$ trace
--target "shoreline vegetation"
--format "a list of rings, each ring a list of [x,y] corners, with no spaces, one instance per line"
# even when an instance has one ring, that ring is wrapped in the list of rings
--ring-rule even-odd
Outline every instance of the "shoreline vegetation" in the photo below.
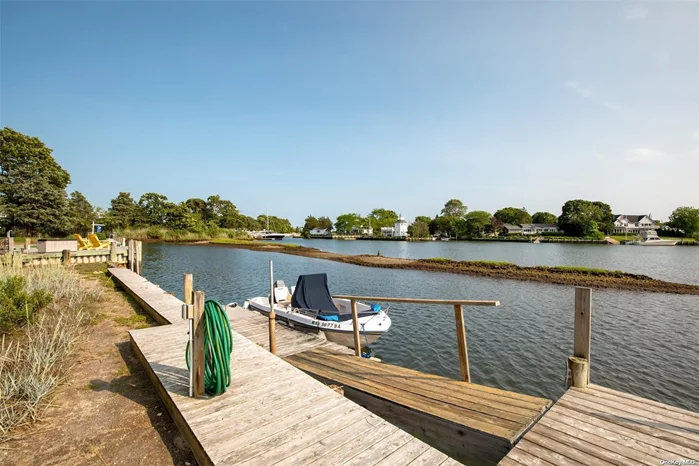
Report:
[[[307,247],[294,243],[271,243],[232,239],[215,239],[217,240],[187,243],[193,245],[211,245],[221,247],[238,248],[256,251],[281,253],[369,267],[454,273],[482,277],[528,281],[574,286],[682,294],[699,295],[699,285],[684,284],[659,280],[643,275],[594,268],[561,266],[552,267],[544,266],[521,266],[507,262],[481,261],[457,261],[445,258],[415,259],[404,259],[375,255],[347,255],[329,252]]]

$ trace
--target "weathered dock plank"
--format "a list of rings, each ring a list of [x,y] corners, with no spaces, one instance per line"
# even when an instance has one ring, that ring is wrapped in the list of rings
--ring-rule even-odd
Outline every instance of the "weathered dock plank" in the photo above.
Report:
[[[454,464],[450,458],[339,394],[233,330],[234,345],[231,361],[232,382],[226,393],[215,397],[189,398],[188,393],[188,375],[184,353],[188,339],[187,326],[180,318],[181,301],[131,272],[123,269],[109,269],[120,285],[160,321],[168,321],[171,325],[130,331],[131,345],[168,411],[191,448],[199,465],[222,464],[266,465],[271,464],[340,464],[344,463],[373,464],[392,458],[391,464],[409,464],[414,459],[428,453],[432,464]]]
[[[526,465],[543,464],[608,465],[659,465],[664,461],[699,460],[699,414],[600,386],[590,384],[587,389],[570,388],[558,401],[534,426],[500,464],[504,466],[516,464]]]

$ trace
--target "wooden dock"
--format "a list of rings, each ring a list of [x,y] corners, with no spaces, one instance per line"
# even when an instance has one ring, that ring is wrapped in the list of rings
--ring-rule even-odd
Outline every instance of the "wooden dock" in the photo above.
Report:
[[[277,353],[294,366],[326,383],[343,386],[345,396],[405,430],[427,440],[431,444],[452,455],[467,458],[472,457],[497,462],[507,454],[526,431],[551,405],[551,400],[511,392],[425,373],[381,362],[377,360],[354,357],[354,350],[329,343],[312,334],[305,334],[277,322]],[[238,308],[228,309],[232,327],[244,336],[263,347],[268,347],[268,319],[256,312]]]
[[[435,465],[454,465],[459,463],[404,431],[344,397],[233,330],[234,348],[231,358],[232,382],[226,393],[215,397],[192,398],[188,396],[188,376],[184,353],[188,339],[186,322],[180,319],[182,302],[129,270],[111,268],[110,273],[118,284],[139,302],[157,321],[172,325],[130,331],[132,349],[147,372],[166,408],[191,448],[199,465],[220,464],[253,465],[288,464]],[[318,347],[331,351],[332,347],[321,343]],[[285,343],[279,338],[279,350]]]
[[[590,384],[587,389],[570,388],[499,464],[503,466],[538,465],[595,465],[608,466],[680,464],[689,465],[699,463],[699,414],[600,386]]]

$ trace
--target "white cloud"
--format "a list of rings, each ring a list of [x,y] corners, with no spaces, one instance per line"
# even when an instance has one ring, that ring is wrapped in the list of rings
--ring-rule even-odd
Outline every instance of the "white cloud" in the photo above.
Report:
[[[588,98],[594,95],[594,92],[590,89],[583,86],[577,81],[567,81],[564,85],[568,88],[575,90],[578,94],[586,98]]]
[[[651,162],[666,157],[664,153],[647,148],[641,148],[635,148],[628,151],[626,157],[626,161],[633,162]]]
[[[622,12],[622,17],[627,21],[639,21],[644,19],[648,16],[649,10],[644,6],[640,4],[636,4],[625,8]]]
[[[605,101],[603,104],[606,108],[608,108],[612,110],[619,111],[623,109],[623,106],[620,104],[612,102]]]

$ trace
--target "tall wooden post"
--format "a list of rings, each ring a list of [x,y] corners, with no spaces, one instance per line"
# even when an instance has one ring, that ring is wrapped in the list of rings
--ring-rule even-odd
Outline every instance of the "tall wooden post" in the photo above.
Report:
[[[361,346],[359,328],[357,306],[356,300],[352,299],[351,302],[351,309],[352,315],[353,331],[355,351],[355,356],[361,357]]]
[[[134,269],[134,240],[128,240],[127,255],[127,265],[129,269],[129,270],[133,271]]]
[[[29,250],[31,246],[31,238],[25,238],[25,247],[24,245],[25,250]]]
[[[116,265],[117,261],[117,252],[116,247],[117,249],[117,243],[113,240],[110,244],[109,260],[112,264]]]
[[[193,373],[194,389],[194,396],[197,397],[204,395],[205,391],[204,380],[204,343],[205,331],[203,318],[205,302],[205,293],[202,291],[195,291],[194,296],[193,323],[193,342],[191,350],[192,352],[192,365],[191,369]]]
[[[71,261],[71,251],[68,249],[64,249],[62,252],[62,264],[68,266],[66,265],[70,265]]]
[[[193,274],[189,273],[184,274],[183,295],[183,300],[185,304],[193,304]]]
[[[585,385],[589,384],[589,377],[591,358],[591,288],[575,287],[575,307],[574,330],[574,352],[573,356],[587,360],[587,380]]]
[[[463,381],[469,382],[471,381],[466,339],[466,331],[464,323],[463,309],[462,305],[458,304],[454,305],[456,329],[459,357],[461,376]]]
[[[141,275],[142,257],[142,241],[136,241],[135,243],[136,257],[136,261],[135,272],[139,275]]]
[[[10,236],[8,236],[8,251],[11,255],[14,251],[14,237]]]
[[[269,349],[272,354],[276,354],[276,327],[275,323],[276,319],[276,315],[274,309],[274,291],[273,268],[273,263],[274,262],[270,261],[270,289],[269,302],[270,312],[268,313],[269,333]]]

